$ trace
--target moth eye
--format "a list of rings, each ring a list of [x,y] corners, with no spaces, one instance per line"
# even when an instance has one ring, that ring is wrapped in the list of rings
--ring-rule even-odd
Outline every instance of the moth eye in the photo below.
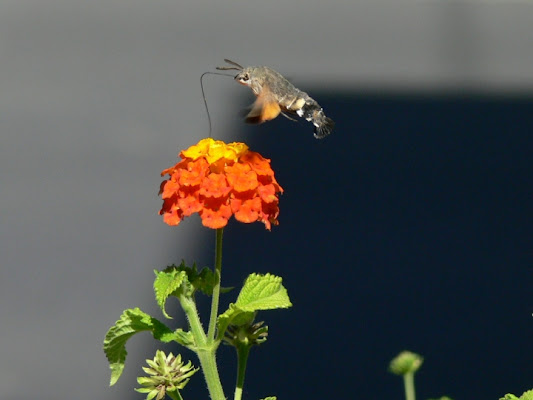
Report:
[[[248,74],[243,74],[241,78],[242,80],[246,81],[250,79]]]

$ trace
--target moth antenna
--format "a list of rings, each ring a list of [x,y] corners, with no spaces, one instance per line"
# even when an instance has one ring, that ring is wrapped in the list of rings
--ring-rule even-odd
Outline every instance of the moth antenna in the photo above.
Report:
[[[209,72],[204,72],[201,76],[200,80],[201,86],[201,90],[205,107],[208,119],[209,127],[209,137],[211,137],[212,129],[212,125],[210,115],[208,108],[207,101],[205,94],[203,83],[203,79],[205,75],[209,74],[214,75],[219,75],[232,77],[232,75],[224,74],[223,73],[211,72],[207,71]]]
[[[224,59],[225,62],[229,64],[233,65],[237,67],[241,70],[245,69],[244,68],[244,67],[237,63],[233,61],[228,59]]]
[[[239,71],[243,70],[241,68],[233,67],[224,66],[222,67],[216,67],[217,70],[235,70]]]

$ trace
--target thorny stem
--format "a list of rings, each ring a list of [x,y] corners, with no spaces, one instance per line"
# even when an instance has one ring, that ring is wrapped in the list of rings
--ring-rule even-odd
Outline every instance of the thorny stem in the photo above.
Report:
[[[203,374],[206,380],[211,400],[225,400],[226,398],[224,394],[217,368],[215,354],[216,348],[212,349],[204,350],[203,349],[197,350],[197,354],[201,365]]]
[[[208,332],[207,337],[201,324],[194,300],[194,299],[184,296],[180,296],[180,302],[186,314],[196,346],[195,351],[200,361],[202,371],[206,381],[210,395],[211,400],[225,400],[225,398],[218,371],[216,363],[216,351],[220,341],[214,339],[217,319],[221,280],[222,250],[222,245],[223,229],[217,229],[216,235],[215,274],[216,280],[212,295],[212,301]]]
[[[187,317],[195,343],[195,351],[200,361],[202,372],[206,381],[210,395],[211,400],[225,400],[225,397],[216,365],[215,354],[217,346],[212,343],[207,343],[206,336],[201,324],[194,300],[189,297],[184,296],[180,296],[180,303]]]

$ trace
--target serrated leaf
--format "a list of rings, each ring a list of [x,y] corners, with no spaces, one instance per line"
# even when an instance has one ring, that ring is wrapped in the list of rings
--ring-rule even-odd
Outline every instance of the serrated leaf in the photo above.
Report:
[[[529,391],[524,392],[520,398],[520,400],[533,400],[533,390],[529,390]]]
[[[178,266],[173,265],[166,268],[163,272],[170,274],[175,274],[182,272],[186,274],[187,278],[187,285],[184,285],[183,289],[187,291],[184,295],[191,296],[197,290],[209,296],[212,296],[213,289],[216,284],[216,276],[212,270],[206,267],[202,268],[199,272],[195,263],[192,267],[187,267],[183,260],[182,263]],[[234,288],[221,288],[221,293],[225,293],[230,291]],[[168,293],[170,295],[177,295],[176,291]],[[158,275],[157,271],[155,275]]]
[[[237,308],[235,304],[231,303],[228,309],[223,314],[219,315],[217,322],[217,339],[221,339],[223,336],[227,328],[238,313],[243,312]]]
[[[231,325],[236,326],[251,325],[255,318],[256,314],[256,312],[243,311],[240,312],[235,314],[234,318],[231,321]]]
[[[189,281],[195,290],[198,290],[208,296],[212,296],[213,289],[216,284],[216,276],[213,271],[209,267],[204,267],[199,273],[195,263],[191,268],[185,267],[183,263],[179,268],[183,268],[187,273]],[[226,293],[234,289],[232,287],[221,287],[221,293]]]
[[[144,331],[151,331],[154,338],[166,343],[176,339],[176,335],[165,325],[156,319],[145,313],[138,308],[125,310],[118,321],[108,331],[104,340],[104,351],[109,362],[111,371],[111,375],[110,386],[114,385],[122,374],[127,353],[125,346],[128,339],[137,333]]]
[[[290,307],[292,304],[290,301],[286,290],[281,283],[282,278],[269,274],[264,275],[256,274],[251,274],[245,282],[236,302],[231,304],[228,309],[218,317],[217,326],[217,339],[221,339],[229,325],[241,325],[253,321],[256,311]]]
[[[281,308],[287,308],[292,306],[287,291],[282,284],[282,278],[269,274],[262,275],[253,273],[247,278],[235,304],[240,310],[251,312],[261,310],[265,310]]]
[[[178,290],[187,278],[187,273],[175,266],[171,266],[162,271],[154,271],[156,275],[156,278],[154,282],[154,290],[157,303],[161,309],[165,317],[169,319],[173,319],[166,313],[165,304],[168,298]]]
[[[208,268],[204,268],[198,273],[195,263],[189,273],[189,279],[194,288],[209,296],[212,296],[213,289],[216,283],[216,277],[212,270]]]
[[[229,325],[240,325],[244,324],[248,322],[252,322],[255,317],[255,312],[245,312],[238,308],[235,304],[231,303],[226,311],[218,317],[217,324],[217,339],[222,339],[226,330]]]
[[[508,394],[501,398],[500,400],[533,400],[533,390],[529,390],[525,392],[519,397],[518,397],[512,394]]]

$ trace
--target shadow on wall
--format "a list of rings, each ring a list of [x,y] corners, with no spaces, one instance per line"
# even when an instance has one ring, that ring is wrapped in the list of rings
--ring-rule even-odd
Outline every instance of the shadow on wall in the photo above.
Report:
[[[385,398],[402,397],[403,390],[400,379],[387,373],[388,362],[401,350],[408,349],[424,355],[426,362],[417,376],[418,395],[423,398],[448,395],[454,398],[497,398],[509,392],[519,393],[531,387],[529,370],[533,328],[531,287],[533,283],[531,209],[533,129],[533,98],[387,95],[378,97],[355,93],[340,93],[331,98],[312,91],[330,117],[338,123],[335,132],[324,140],[313,139],[311,123],[297,123],[281,118],[259,126],[242,125],[242,141],[271,160],[276,175],[285,192],[281,199],[280,225],[268,233],[260,224],[244,225],[232,221],[225,231],[223,285],[238,286],[250,272],[271,272],[282,276],[294,304],[293,309],[258,315],[270,326],[269,342],[252,351],[244,396],[252,399],[276,394],[280,399],[315,398]],[[235,381],[232,350],[225,348],[219,358],[228,357],[228,368],[222,368],[221,374],[229,389]],[[193,386],[204,392],[203,384]]]

